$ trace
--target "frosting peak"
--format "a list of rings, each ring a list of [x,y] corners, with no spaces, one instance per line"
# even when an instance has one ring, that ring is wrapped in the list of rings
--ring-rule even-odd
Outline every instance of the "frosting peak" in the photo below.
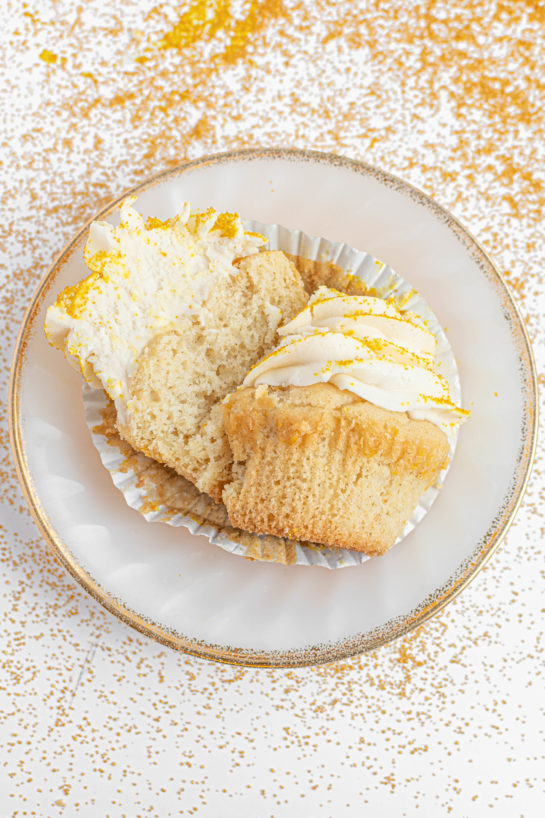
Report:
[[[283,339],[278,347],[249,372],[243,385],[304,386],[325,382],[350,391],[362,398],[391,411],[407,412],[411,418],[428,420],[448,432],[469,414],[451,403],[448,382],[437,373],[435,361],[436,337],[412,316],[401,313],[395,305],[378,298],[367,296],[349,296],[321,286],[311,298],[306,308],[291,321],[277,330]]]

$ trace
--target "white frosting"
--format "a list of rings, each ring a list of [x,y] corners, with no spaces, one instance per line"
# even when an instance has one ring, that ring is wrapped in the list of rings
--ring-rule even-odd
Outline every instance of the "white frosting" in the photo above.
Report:
[[[280,308],[268,302],[264,304],[264,308],[268,323],[269,328],[273,330],[277,329],[280,322],[282,316],[282,312]]]
[[[432,333],[417,323],[414,317],[402,314],[394,305],[381,299],[365,296],[349,296],[321,287],[311,298],[307,307],[290,322],[278,330],[283,339],[280,345],[251,370],[244,381],[243,386],[255,386],[262,384],[273,386],[305,386],[325,382],[349,391],[370,402],[390,411],[405,412],[414,419],[429,420],[447,432],[468,414],[451,403],[448,382],[438,374],[435,367],[436,340]]]
[[[202,316],[206,309],[203,304],[213,284],[220,278],[234,272],[233,259],[255,253],[265,241],[261,236],[245,232],[238,216],[216,213],[212,208],[200,214],[192,214],[187,203],[175,218],[163,223],[153,219],[147,223],[132,206],[134,198],[124,201],[120,208],[121,222],[117,228],[103,221],[92,223],[83,256],[92,273],[85,281],[64,291],[47,311],[46,334],[51,343],[65,351],[69,360],[92,386],[102,386],[115,403],[121,415],[125,413],[129,381],[134,372],[139,354],[153,336],[176,326],[182,316],[189,314]]]

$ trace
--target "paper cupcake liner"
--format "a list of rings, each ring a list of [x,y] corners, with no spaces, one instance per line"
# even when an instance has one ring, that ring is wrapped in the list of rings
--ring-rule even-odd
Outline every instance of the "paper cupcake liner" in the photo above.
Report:
[[[309,542],[245,532],[230,525],[225,508],[197,489],[193,484],[170,469],[135,451],[115,431],[115,410],[104,392],[84,384],[83,395],[86,421],[91,431],[93,442],[116,487],[121,491],[128,505],[140,512],[150,522],[160,522],[187,528],[191,533],[204,535],[214,544],[233,554],[252,559],[310,566],[320,566],[333,569],[361,564],[370,558],[363,553],[346,549],[337,549]],[[317,263],[316,270],[321,282],[345,291],[365,291],[383,298],[393,297],[402,311],[415,313],[437,337],[437,357],[439,373],[448,381],[453,402],[461,405],[460,383],[455,358],[442,327],[426,302],[406,281],[387,265],[364,252],[356,250],[348,245],[310,236],[302,231],[248,220],[244,228],[260,233],[268,239],[268,249],[281,250],[291,255]],[[422,497],[398,538],[396,544],[411,532],[430,510],[448,471],[448,466]],[[450,437],[450,463],[454,454],[458,434],[455,430]]]

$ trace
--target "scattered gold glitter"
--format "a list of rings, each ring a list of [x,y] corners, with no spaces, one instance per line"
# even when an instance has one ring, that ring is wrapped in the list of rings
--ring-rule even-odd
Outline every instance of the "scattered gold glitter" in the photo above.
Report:
[[[0,245],[6,272],[0,297],[3,320],[0,353],[5,386],[15,334],[30,294],[64,242],[111,199],[156,172],[219,149],[287,145],[344,153],[401,175],[455,213],[481,241],[515,291],[535,345],[539,371],[545,371],[544,286],[545,7],[535,0],[418,0],[413,4],[316,0],[190,3],[117,0],[74,4],[54,0],[11,4],[4,42],[1,151],[3,167]],[[357,659],[322,667],[287,671],[223,667],[176,654],[128,629],[90,600],[46,550],[30,521],[8,454],[6,401],[0,405],[2,460],[0,551],[5,625],[3,635],[0,815],[168,815],[174,804],[181,815],[223,815],[244,809],[273,816],[363,814],[480,816],[493,810],[501,815],[538,815],[542,809],[545,725],[542,705],[544,572],[539,544],[545,536],[544,461],[540,451],[522,511],[492,563],[445,611],[405,638]]]
[[[58,55],[46,49],[42,49],[44,50],[40,53],[40,59],[50,64],[54,64],[57,63]]]
[[[225,42],[223,51],[218,55],[223,63],[227,64],[235,62],[244,57],[261,31],[272,21],[285,13],[282,0],[252,0],[243,4],[242,15],[236,15],[234,8],[237,4],[231,0],[196,0],[181,16],[175,26],[164,34],[158,46],[163,49],[176,49],[184,55],[187,49],[204,41],[211,41],[221,33]]]

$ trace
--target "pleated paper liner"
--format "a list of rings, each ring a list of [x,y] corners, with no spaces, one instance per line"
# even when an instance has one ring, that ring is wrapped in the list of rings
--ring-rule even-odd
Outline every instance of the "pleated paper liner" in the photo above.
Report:
[[[137,452],[116,433],[114,407],[103,391],[94,389],[84,383],[83,395],[86,420],[103,464],[130,506],[138,511],[150,522],[160,522],[187,528],[192,533],[206,535],[211,542],[234,554],[248,558],[287,564],[316,565],[333,569],[362,564],[368,557],[360,552],[344,549],[337,549],[310,542],[248,533],[230,525],[225,508],[200,491],[191,483],[170,469]],[[260,233],[268,239],[268,249],[284,251],[292,257],[310,293],[323,284],[351,294],[367,294],[394,299],[401,310],[417,315],[437,338],[437,356],[439,372],[449,383],[452,400],[461,405],[460,383],[455,358],[442,327],[424,299],[392,269],[368,254],[346,245],[311,236],[301,231],[251,221],[245,223],[246,229]],[[428,513],[445,478],[448,467],[441,474],[436,484],[423,495],[397,541],[403,539]],[[458,433],[453,432],[450,441],[450,462],[453,456]]]

